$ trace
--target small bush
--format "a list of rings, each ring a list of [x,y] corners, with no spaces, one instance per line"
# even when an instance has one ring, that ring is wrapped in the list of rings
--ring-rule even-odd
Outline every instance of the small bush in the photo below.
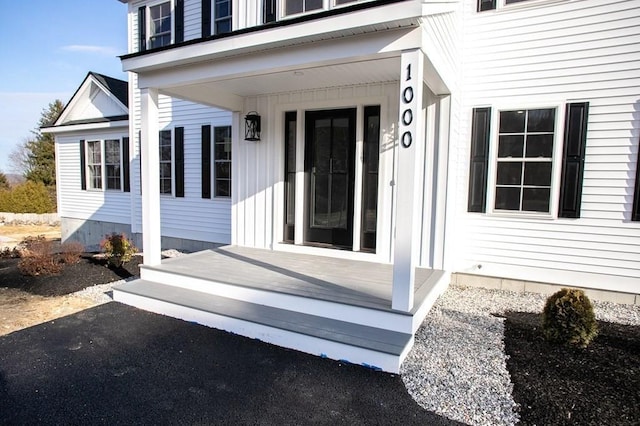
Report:
[[[116,267],[121,267],[123,263],[130,261],[132,257],[137,251],[137,250],[133,243],[123,234],[118,234],[114,233],[110,235],[106,235],[104,240],[100,244],[102,251],[106,255],[109,265]]]
[[[547,340],[560,343],[565,343],[585,347],[596,337],[598,331],[598,327],[593,307],[589,299],[582,290],[574,289],[562,289],[549,297],[546,302],[543,312],[542,326],[543,334]]]
[[[20,253],[16,247],[11,248],[7,247],[4,247],[4,248],[0,250],[0,258],[5,259],[13,258],[17,258],[20,257]]]
[[[62,261],[66,264],[74,264],[79,262],[81,254],[84,253],[85,249],[84,245],[79,242],[75,241],[69,241],[62,244],[60,248],[60,257]]]
[[[53,242],[48,240],[42,235],[35,237],[28,237],[19,244],[18,248],[21,258],[18,264],[18,267],[22,274],[31,276],[59,274],[62,271],[63,265],[58,258],[53,252]]]
[[[0,190],[0,211],[14,213],[35,213],[39,214],[55,212],[56,208],[55,204],[52,200],[50,190],[41,183],[28,181],[17,186],[10,190]]]

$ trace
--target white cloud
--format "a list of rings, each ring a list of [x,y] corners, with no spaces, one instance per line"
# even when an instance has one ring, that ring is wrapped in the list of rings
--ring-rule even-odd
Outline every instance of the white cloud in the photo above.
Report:
[[[116,48],[107,46],[87,45],[68,45],[61,47],[61,51],[62,50],[70,52],[91,53],[102,55],[114,56],[118,54],[118,50]]]

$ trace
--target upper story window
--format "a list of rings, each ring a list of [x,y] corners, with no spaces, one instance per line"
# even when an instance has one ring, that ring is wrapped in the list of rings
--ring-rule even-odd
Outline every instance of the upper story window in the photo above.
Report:
[[[232,0],[202,0],[202,36],[207,37],[213,35],[227,33],[232,31]]]
[[[528,2],[534,0],[477,0],[477,11],[480,12],[490,10],[500,9],[511,5],[521,3]]]
[[[149,11],[150,16],[149,23],[149,48],[155,48],[170,45],[171,44],[172,34],[171,2],[165,2],[156,5],[150,6]]]
[[[184,0],[157,1],[138,8],[138,51],[142,51],[167,46],[173,43],[181,43],[184,39]]]
[[[285,15],[291,15],[303,13],[314,10],[323,9],[323,0],[284,0],[285,6]]]
[[[213,13],[212,20],[214,24],[214,34],[220,34],[230,32],[232,29],[232,5],[230,0],[213,0],[214,2]]]
[[[302,14],[309,12],[325,10],[357,2],[363,0],[280,0],[280,6],[282,11],[281,15],[285,17]],[[265,8],[264,17],[265,23],[275,21],[276,14],[275,7],[278,0],[265,0],[264,4]]]

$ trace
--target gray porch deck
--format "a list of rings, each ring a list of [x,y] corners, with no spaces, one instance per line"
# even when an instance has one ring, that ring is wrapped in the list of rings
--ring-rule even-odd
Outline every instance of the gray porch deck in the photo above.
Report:
[[[312,255],[233,246],[226,246],[216,249],[208,250],[172,259],[165,259],[161,265],[152,267],[143,266],[143,269],[159,271],[194,278],[214,281],[236,286],[245,287],[327,301],[401,313],[391,309],[392,287],[392,265]],[[409,315],[419,308],[429,293],[430,287],[428,283],[438,276],[442,275],[443,271],[416,267],[415,300],[414,308]]]
[[[415,299],[414,307],[409,313],[392,309],[392,265],[278,251],[226,246],[163,261],[159,266],[141,266],[141,279],[114,287],[114,299],[146,310],[195,322],[297,350],[338,360],[345,360],[397,373],[401,363],[413,344],[413,334],[440,293],[446,288],[448,277],[444,271],[418,268],[416,272]]]

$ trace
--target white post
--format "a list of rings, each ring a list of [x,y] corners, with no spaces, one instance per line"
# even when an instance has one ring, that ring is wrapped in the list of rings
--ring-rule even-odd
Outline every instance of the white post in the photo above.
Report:
[[[159,167],[159,136],[158,113],[158,93],[156,89],[141,89],[141,145],[140,150],[141,160],[142,209],[143,259],[145,265],[159,265],[161,261],[161,225],[160,202]]]
[[[421,228],[420,223],[422,215],[422,176],[425,136],[425,118],[423,108],[423,79],[424,57],[419,48],[401,53],[400,99],[398,137],[398,168],[396,184],[397,201],[395,226],[392,302],[392,309],[408,312],[414,307],[415,268],[419,254]]]

